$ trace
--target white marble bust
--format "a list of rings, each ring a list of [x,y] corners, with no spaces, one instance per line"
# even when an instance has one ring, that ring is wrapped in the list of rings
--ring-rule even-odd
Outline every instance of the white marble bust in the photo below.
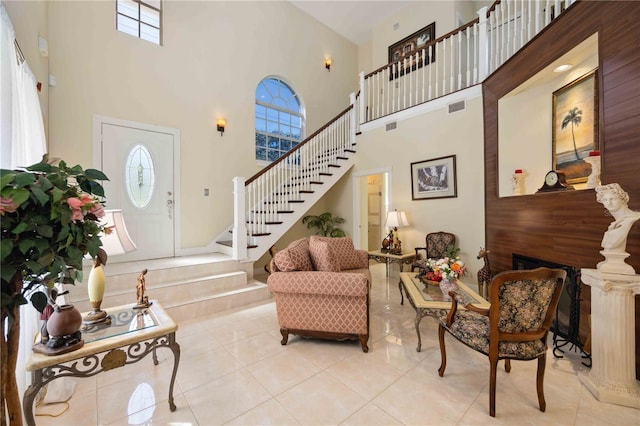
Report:
[[[629,265],[624,263],[624,259],[630,255],[626,251],[627,236],[634,223],[640,219],[640,213],[632,210],[628,208],[629,195],[616,183],[611,184],[596,186],[596,199],[604,206],[614,219],[604,234],[601,245],[603,249],[601,253],[605,257],[605,261],[598,263],[598,269],[604,272],[620,273],[625,274],[635,274],[634,269]]]

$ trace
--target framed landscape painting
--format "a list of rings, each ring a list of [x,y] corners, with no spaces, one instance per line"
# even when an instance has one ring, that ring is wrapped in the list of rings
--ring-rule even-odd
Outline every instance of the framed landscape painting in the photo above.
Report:
[[[456,155],[449,156],[411,163],[412,189],[412,200],[418,200],[441,198],[450,198],[457,197],[456,164]]]
[[[564,172],[568,183],[573,184],[586,182],[591,170],[590,164],[584,161],[590,151],[599,149],[598,136],[598,104],[597,71],[596,69],[553,92],[552,143],[552,168]]]

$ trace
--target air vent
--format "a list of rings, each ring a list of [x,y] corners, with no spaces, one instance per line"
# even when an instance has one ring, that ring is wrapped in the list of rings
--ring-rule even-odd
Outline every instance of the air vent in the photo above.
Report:
[[[466,104],[464,100],[457,102],[448,105],[448,113],[450,114],[456,112],[461,111],[466,109]]]
[[[395,122],[387,123],[386,126],[386,131],[388,131],[393,130],[397,128],[397,122],[393,121]]]

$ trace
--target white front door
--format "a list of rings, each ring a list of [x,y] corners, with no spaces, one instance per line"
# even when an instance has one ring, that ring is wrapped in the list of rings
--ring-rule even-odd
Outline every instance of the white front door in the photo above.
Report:
[[[133,125],[121,125],[100,121],[101,133],[101,169],[110,180],[104,182],[107,209],[122,209],[125,222],[131,238],[138,248],[134,252],[108,259],[115,262],[171,257],[175,256],[175,230],[174,159],[175,134],[138,128]]]

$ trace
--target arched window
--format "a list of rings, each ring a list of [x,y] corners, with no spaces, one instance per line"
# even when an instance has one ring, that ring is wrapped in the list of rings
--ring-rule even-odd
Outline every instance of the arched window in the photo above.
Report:
[[[258,85],[256,91],[255,123],[256,135],[255,143],[256,147],[256,159],[271,162],[276,160],[291,149],[298,145],[302,139],[304,132],[304,115],[300,99],[293,89],[279,78],[271,77],[262,80]]]

